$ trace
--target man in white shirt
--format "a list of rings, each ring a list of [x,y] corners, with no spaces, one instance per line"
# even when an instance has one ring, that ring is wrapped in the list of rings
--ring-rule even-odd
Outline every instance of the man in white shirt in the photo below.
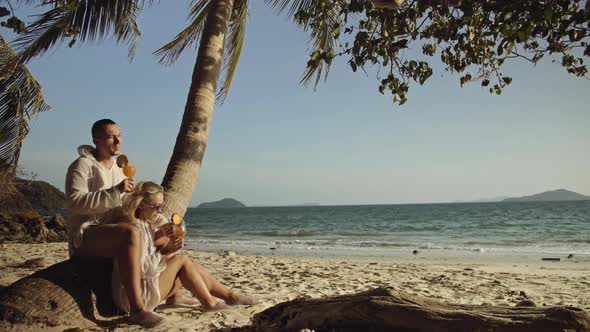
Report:
[[[97,219],[101,214],[110,209],[121,205],[121,196],[125,193],[133,191],[134,187],[133,179],[124,177],[121,169],[115,163],[114,157],[120,153],[121,143],[121,136],[119,128],[114,121],[107,119],[96,121],[92,128],[92,135],[95,146],[80,146],[78,149],[80,157],[69,166],[66,178],[66,203],[72,215],[67,222],[68,239],[70,256],[83,257],[116,257],[122,281],[129,300],[130,307],[129,320],[145,327],[152,327],[162,322],[164,318],[154,312],[144,310],[144,305],[141,294],[140,277],[140,237],[136,227],[128,223],[112,224],[100,224]]]

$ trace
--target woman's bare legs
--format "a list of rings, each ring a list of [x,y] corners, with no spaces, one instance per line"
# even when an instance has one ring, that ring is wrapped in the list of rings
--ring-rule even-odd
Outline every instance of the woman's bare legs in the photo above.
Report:
[[[130,319],[134,322],[146,327],[151,327],[156,325],[163,321],[163,317],[155,313],[144,310],[144,304],[140,284],[141,273],[140,260],[141,241],[137,227],[131,224],[107,224],[88,227],[85,231],[82,246],[76,249],[76,256],[107,257],[117,258],[119,271],[121,272],[121,282],[123,283],[130,306]]]
[[[173,288],[170,293],[166,299],[166,304],[171,305],[195,305],[199,303],[197,299],[193,297],[187,297],[183,295],[179,290],[183,287],[182,283],[178,277],[177,277],[174,284]]]
[[[182,284],[186,288],[195,296],[206,310],[222,309],[225,305],[225,304],[215,299],[211,294],[205,282],[188,257],[181,255],[176,255],[167,260],[167,268],[159,275],[159,284],[160,294],[166,294],[165,297],[169,296],[174,289],[175,281],[177,277],[181,280]]]
[[[168,260],[168,265],[166,269],[160,276],[159,282],[160,284],[160,293],[170,296],[174,295],[174,283],[177,277],[181,281],[183,286],[189,290],[206,308],[217,307],[218,303],[213,296],[223,299],[228,305],[251,305],[256,303],[256,300],[242,295],[229,289],[214,278],[204,267],[185,256],[181,255],[177,255]]]
[[[229,305],[251,305],[256,304],[256,300],[252,298],[241,295],[238,293],[230,290],[230,289],[223,285],[212,276],[210,274],[203,266],[196,262],[189,260],[190,264],[194,266],[194,270],[195,268],[201,276],[208,288],[212,295],[222,299]]]

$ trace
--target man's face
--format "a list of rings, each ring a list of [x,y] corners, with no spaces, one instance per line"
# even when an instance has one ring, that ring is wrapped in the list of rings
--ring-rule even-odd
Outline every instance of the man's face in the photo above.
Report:
[[[121,140],[120,130],[118,126],[110,124],[103,127],[102,133],[93,139],[96,147],[96,150],[102,154],[106,155],[115,156],[120,154],[120,150]]]

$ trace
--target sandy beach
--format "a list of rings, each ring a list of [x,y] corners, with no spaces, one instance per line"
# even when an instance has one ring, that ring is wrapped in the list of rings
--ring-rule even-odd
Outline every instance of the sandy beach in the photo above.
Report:
[[[229,330],[233,327],[248,325],[253,315],[280,302],[291,300],[300,297],[320,297],[353,293],[379,287],[393,287],[401,291],[444,302],[476,305],[487,304],[513,306],[523,300],[531,300],[539,306],[548,305],[572,306],[590,310],[590,260],[589,256],[577,255],[571,258],[561,257],[561,261],[542,261],[538,256],[508,256],[474,255],[455,257],[438,256],[424,252],[414,255],[410,253],[395,258],[337,257],[255,256],[230,253],[208,253],[185,250],[188,254],[207,268],[226,285],[239,291],[257,298],[260,302],[253,306],[242,306],[216,312],[202,312],[199,306],[186,306],[164,307],[159,310],[168,320],[151,331],[196,331]],[[67,259],[67,246],[64,242],[43,244],[0,244],[0,285],[5,287],[17,280],[45,267]],[[52,331],[62,331],[72,328],[79,328],[84,331],[138,331],[143,329],[136,326],[122,324],[108,328],[93,326],[89,322],[72,321],[71,325],[54,327],[34,326],[29,327],[1,325],[2,329],[15,331],[44,329]],[[25,260],[44,257],[43,267],[31,268],[21,266]]]

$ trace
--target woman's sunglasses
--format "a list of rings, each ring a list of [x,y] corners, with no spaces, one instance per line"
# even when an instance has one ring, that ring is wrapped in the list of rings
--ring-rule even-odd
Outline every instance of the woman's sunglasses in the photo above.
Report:
[[[157,212],[161,212],[162,206],[163,205],[153,205],[148,203],[142,202],[144,204],[156,210]]]

